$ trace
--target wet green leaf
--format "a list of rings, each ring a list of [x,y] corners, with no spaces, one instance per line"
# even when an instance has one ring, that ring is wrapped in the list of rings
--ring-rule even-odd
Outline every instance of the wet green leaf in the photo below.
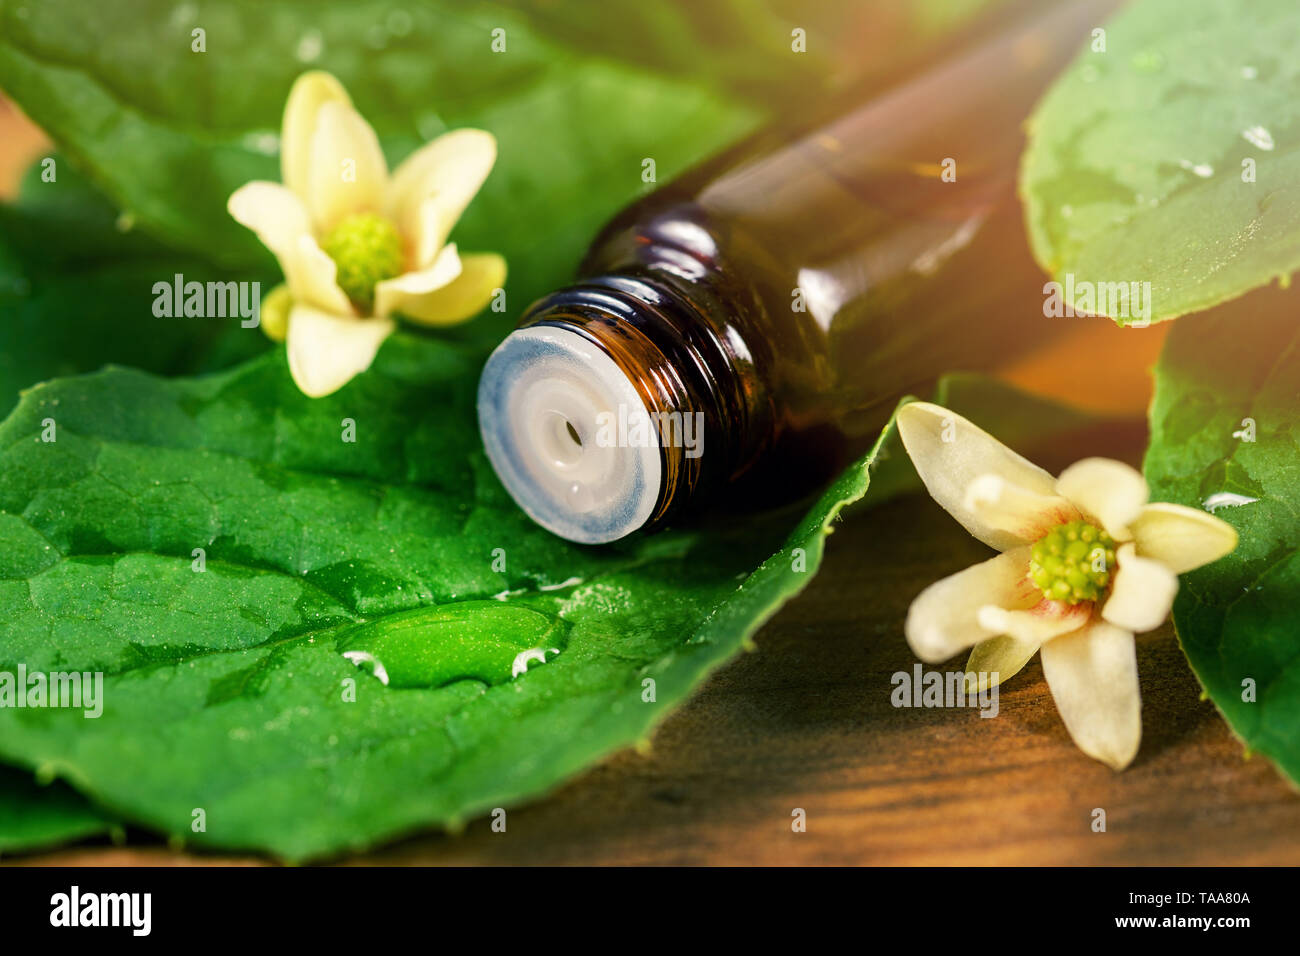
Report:
[[[1189,4],[1180,0],[1136,0],[1105,26],[1105,51],[1086,49],[1046,96],[1031,119],[1020,183],[1035,257],[1057,282],[1070,282],[1076,307],[1110,315],[1125,325],[1142,317],[1132,305],[1103,307],[1099,293],[1106,283],[1150,282],[1150,319],[1156,322],[1209,307],[1293,272],[1300,264],[1300,64],[1300,21],[1293,0],[1223,0]]]
[[[1157,370],[1157,393],[1151,412],[1152,441],[1145,463],[1154,498],[1207,508],[1236,527],[1241,538],[1235,553],[1185,576],[1173,610],[1176,629],[1193,670],[1234,731],[1250,750],[1267,755],[1292,781],[1300,782],[1300,624],[1295,613],[1300,601],[1300,329],[1295,320],[1295,296],[1268,290],[1251,297],[1256,306],[1249,323],[1234,320],[1224,309],[1182,319],[1173,330]]]

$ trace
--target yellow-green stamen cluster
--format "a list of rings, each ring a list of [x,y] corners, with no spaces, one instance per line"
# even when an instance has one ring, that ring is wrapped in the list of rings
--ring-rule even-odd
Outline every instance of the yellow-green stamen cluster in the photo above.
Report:
[[[404,271],[404,258],[401,237],[392,222],[372,213],[361,213],[346,217],[331,229],[321,242],[322,248],[337,265],[337,283],[350,300],[365,313],[373,307],[375,286],[378,282],[398,276]]]
[[[1115,564],[1115,541],[1103,530],[1080,519],[1056,526],[1031,547],[1030,578],[1046,598],[1073,604],[1097,599],[1109,584]]]

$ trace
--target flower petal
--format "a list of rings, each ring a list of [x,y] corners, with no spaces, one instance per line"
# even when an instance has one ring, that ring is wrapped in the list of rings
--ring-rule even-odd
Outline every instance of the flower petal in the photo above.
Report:
[[[496,141],[490,133],[474,129],[459,129],[444,134],[422,147],[401,163],[395,171],[386,197],[388,213],[398,224],[403,234],[414,242],[417,267],[427,266],[446,241],[453,227],[488,175],[496,159]]]
[[[987,522],[964,505],[968,486],[983,475],[996,475],[1027,493],[1048,496],[1055,495],[1055,481],[1049,473],[1028,461],[961,416],[940,406],[923,402],[914,402],[902,407],[897,418],[900,434],[906,450],[931,496],[975,537],[993,547],[1004,551],[1024,543],[1024,539]],[[1026,522],[1038,516],[1027,513],[1023,516]]]
[[[967,689],[978,691],[998,686],[1020,671],[1039,650],[1040,643],[1019,641],[1009,635],[1001,635],[974,645],[966,665]]]
[[[927,663],[943,661],[966,648],[995,636],[996,632],[984,627],[979,620],[979,610],[990,603],[1011,607],[1026,607],[1033,603],[1032,586],[1027,577],[1030,548],[1020,547],[947,577],[926,588],[911,604],[905,627],[906,637],[915,655]]]
[[[395,323],[386,318],[361,319],[336,316],[302,304],[296,304],[290,313],[287,347],[290,372],[303,393],[310,397],[321,397],[335,392],[358,374],[369,368],[381,344],[395,328]]]
[[[1042,599],[1040,593],[1040,600],[1032,608],[1009,610],[992,604],[981,607],[978,613],[978,620],[981,626],[996,634],[1008,635],[1019,641],[1036,647],[1053,638],[1076,630],[1086,625],[1093,613],[1093,603],[1086,601],[1071,605],[1066,602]]]
[[[1044,675],[1066,727],[1078,747],[1090,756],[1119,771],[1131,763],[1138,750],[1141,736],[1141,710],[1134,637],[1132,633],[1104,622],[1095,622],[1079,631],[1053,639],[1041,647],[1041,658]]]
[[[1223,520],[1195,509],[1175,504],[1159,502],[1146,505],[1130,527],[1140,555],[1160,561],[1176,574],[1181,574],[1217,560],[1235,549],[1239,538],[1234,527]]]
[[[432,265],[420,271],[406,273],[395,278],[381,281],[375,285],[375,296],[374,313],[378,316],[388,316],[397,311],[405,312],[410,305],[448,285],[461,274],[462,266],[455,244],[445,246]]]
[[[287,334],[289,315],[293,305],[292,293],[286,284],[279,284],[263,297],[260,304],[260,328],[267,337],[275,342],[284,342]]]
[[[1118,541],[1127,540],[1131,537],[1129,526],[1137,517],[1148,499],[1148,487],[1141,473],[1125,463],[1103,458],[1088,458],[1075,463],[1061,473],[1056,486],[1057,493],[1068,499],[1085,514],[1099,522],[1108,533]]]
[[[281,261],[294,250],[300,237],[310,235],[310,223],[306,207],[293,191],[280,184],[263,181],[255,181],[245,184],[230,196],[227,205],[230,215],[237,221],[253,231],[268,249]]]
[[[320,106],[312,139],[308,167],[308,193],[306,200],[317,232],[324,233],[346,216],[366,211],[380,212],[388,179],[386,163],[373,129],[353,108],[333,100]]]
[[[1046,495],[1023,488],[997,475],[985,473],[968,484],[963,499],[963,507],[985,526],[1012,535],[1022,544],[1032,543],[1048,533],[1054,526],[1077,519],[1080,515],[1068,500],[1056,495]]]
[[[402,234],[410,239],[416,268],[427,267],[440,250],[455,223],[449,223],[446,211],[439,199],[431,197],[416,203],[413,211],[401,211],[394,217],[399,223]]]
[[[1116,552],[1117,568],[1115,573],[1110,595],[1102,610],[1102,617],[1115,625],[1139,633],[1159,627],[1169,615],[1178,587],[1178,578],[1171,569],[1159,561],[1137,556],[1134,544],[1120,545]]]
[[[281,171],[283,184],[304,200],[309,196],[312,145],[317,123],[318,112],[325,103],[332,102],[351,107],[351,101],[346,91],[335,77],[323,71],[310,71],[299,76],[291,89],[283,115],[281,137]]]
[[[355,312],[346,295],[337,284],[337,266],[310,235],[301,235],[293,251],[280,261],[285,272],[286,282],[296,302],[323,310],[339,316],[354,316]]]
[[[506,274],[506,262],[501,256],[490,253],[461,255],[460,260],[462,268],[460,274],[449,283],[428,293],[410,297],[396,308],[406,317],[419,323],[432,326],[450,325],[474,316],[487,306],[496,291],[504,286]]]

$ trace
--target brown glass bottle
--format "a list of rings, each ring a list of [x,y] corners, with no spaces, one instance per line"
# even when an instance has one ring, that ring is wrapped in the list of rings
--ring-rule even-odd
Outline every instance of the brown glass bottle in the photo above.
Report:
[[[1042,311],[1044,277],[1029,255],[1015,183],[1024,121],[1049,82],[1077,53],[1117,0],[1025,5],[961,53],[796,136],[773,130],[728,152],[625,209],[602,231],[580,269],[581,280],[536,302],[489,360],[480,387],[480,423],[489,456],[510,493],[539,523],[572,540],[602,543],[725,499],[779,503],[824,482],[869,445],[902,394],[922,394],[946,370],[989,368],[1053,333]],[[642,410],[656,422],[703,421],[702,441],[689,449],[670,428],[653,429],[655,447],[636,446],[631,431],[607,428],[615,404]]]

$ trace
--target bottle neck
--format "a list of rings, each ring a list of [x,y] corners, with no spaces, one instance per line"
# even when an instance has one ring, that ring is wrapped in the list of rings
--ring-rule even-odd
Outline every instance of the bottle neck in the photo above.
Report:
[[[731,300],[695,273],[707,264],[681,262],[681,269],[663,267],[665,259],[686,254],[671,245],[651,254],[660,266],[590,277],[552,294],[534,304],[521,320],[520,328],[550,327],[578,335],[614,362],[637,393],[658,445],[662,479],[646,528],[672,520],[738,477],[758,459],[770,440],[773,420],[772,399],[746,343],[718,326],[717,316],[734,314],[745,305]],[[616,410],[614,442],[636,440],[617,427],[623,416]]]

